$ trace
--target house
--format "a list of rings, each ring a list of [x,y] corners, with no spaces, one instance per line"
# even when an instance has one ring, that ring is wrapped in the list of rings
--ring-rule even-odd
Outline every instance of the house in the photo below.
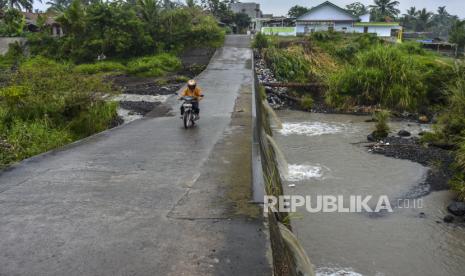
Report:
[[[381,37],[389,37],[393,36],[402,28],[399,23],[391,22],[370,22],[369,15],[364,15],[360,17],[355,16],[350,12],[328,1],[314,7],[309,11],[296,19],[296,35],[303,35],[318,31],[334,31],[352,33],[373,33]]]
[[[39,31],[39,17],[42,16],[45,20],[44,22],[45,26],[49,27],[50,29],[51,35],[56,37],[60,37],[64,35],[63,31],[60,25],[55,21],[54,16],[53,14],[45,13],[22,12],[23,16],[24,14],[27,29],[31,32],[35,32]]]
[[[253,20],[257,18],[261,18],[262,17],[262,13],[260,9],[260,4],[251,2],[246,3],[236,2],[230,4],[230,8],[232,12],[236,14],[239,13],[244,13],[246,14]]]

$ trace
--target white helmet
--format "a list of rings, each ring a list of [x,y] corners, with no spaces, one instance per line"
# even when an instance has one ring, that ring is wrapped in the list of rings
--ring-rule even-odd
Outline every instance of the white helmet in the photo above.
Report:
[[[196,85],[196,81],[192,79],[188,81],[187,84],[188,88],[193,89],[195,89],[197,84]]]

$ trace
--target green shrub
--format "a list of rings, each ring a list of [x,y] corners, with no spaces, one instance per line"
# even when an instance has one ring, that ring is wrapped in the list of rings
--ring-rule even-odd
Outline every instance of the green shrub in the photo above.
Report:
[[[55,128],[49,125],[50,123],[45,118],[44,120],[30,121],[14,120],[6,133],[6,139],[12,150],[4,151],[0,154],[0,167],[16,161],[21,160],[64,145],[73,141],[73,135],[64,129]]]
[[[42,57],[36,57],[21,64],[17,72],[13,74],[9,85],[0,89],[0,126],[5,143],[0,144],[10,145],[0,157],[0,163],[5,165],[56,147],[103,130],[107,128],[116,116],[116,104],[104,101],[106,97],[115,93],[110,83],[106,83],[100,75],[88,76],[74,73],[70,64],[59,63]]]
[[[390,112],[386,110],[382,110],[375,112],[373,116],[376,122],[375,129],[373,133],[375,139],[381,139],[387,137],[389,133],[390,129],[388,125],[389,118],[390,116]]]
[[[384,107],[393,109],[415,111],[434,100],[433,95],[437,96],[441,89],[448,80],[441,71],[447,67],[431,59],[417,58],[408,54],[393,46],[376,46],[357,54],[353,65],[348,65],[329,78],[329,89],[326,99],[329,104],[338,107],[355,104],[364,105],[373,105],[380,104]]]
[[[278,49],[273,47],[267,49],[264,52],[264,56],[267,63],[279,81],[307,82],[309,78],[310,65],[307,60],[306,60],[301,47],[296,48],[292,51],[287,49]]]
[[[423,55],[426,54],[426,53],[425,49],[423,49],[421,44],[417,42],[405,42],[398,45],[399,49],[409,54],[419,55]]]
[[[313,97],[312,99],[311,95],[305,95],[301,98],[301,102],[300,103],[302,108],[306,110],[311,110],[313,106],[314,102]]]
[[[176,57],[172,55],[168,54],[158,54],[160,55],[150,56],[135,59],[128,63],[127,67],[128,73],[135,74],[140,76],[149,77],[155,77],[162,76],[166,74],[166,72],[172,72],[180,69],[181,65],[181,61]]]
[[[93,74],[107,72],[124,72],[126,69],[126,67],[120,63],[116,62],[108,61],[102,61],[97,63],[89,64],[82,64],[75,67],[74,70],[75,72],[85,74]]]
[[[263,34],[260,32],[256,34],[253,42],[252,47],[260,50],[260,51],[265,48],[268,48],[269,46],[269,41],[267,37]]]

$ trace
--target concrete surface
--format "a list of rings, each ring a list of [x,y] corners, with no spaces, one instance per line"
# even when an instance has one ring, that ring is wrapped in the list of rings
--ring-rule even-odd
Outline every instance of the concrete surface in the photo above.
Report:
[[[178,116],[155,118],[148,117],[89,138],[62,149],[29,159],[0,174],[0,275],[268,275],[272,273],[266,256],[268,249],[267,237],[258,208],[248,203],[251,193],[250,147],[251,141],[250,95],[252,86],[251,51],[248,47],[249,39],[245,36],[228,36],[224,47],[217,51],[207,69],[197,80],[207,95],[201,105],[201,120],[197,128],[185,130]]]
[[[0,55],[3,55],[7,53],[9,49],[9,45],[13,43],[18,42],[22,44],[26,43],[26,38],[18,37],[0,37]]]

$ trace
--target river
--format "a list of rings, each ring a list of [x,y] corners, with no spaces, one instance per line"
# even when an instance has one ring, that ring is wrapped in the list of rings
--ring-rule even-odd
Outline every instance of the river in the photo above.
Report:
[[[366,212],[358,213],[310,213],[301,208],[292,217],[292,227],[316,268],[318,275],[423,275],[465,275],[465,227],[443,223],[442,219],[446,214],[446,207],[453,195],[447,191],[432,193],[420,199],[404,201],[390,213],[382,215],[374,215]],[[346,200],[351,195],[371,196],[375,198],[386,194],[393,203],[425,180],[428,168],[406,160],[399,160],[369,153],[366,147],[366,135],[373,130],[374,124],[365,122],[369,117],[359,116],[309,113],[294,111],[279,111],[278,115],[283,123],[283,128],[275,131],[274,136],[289,164],[289,172],[284,183],[285,194],[294,195],[342,195]],[[405,128],[414,134],[428,127],[412,123],[396,122],[390,124],[394,132]]]

